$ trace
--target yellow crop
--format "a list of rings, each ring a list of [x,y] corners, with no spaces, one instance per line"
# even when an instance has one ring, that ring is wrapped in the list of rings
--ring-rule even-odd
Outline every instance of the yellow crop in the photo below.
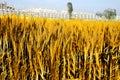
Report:
[[[82,20],[70,19],[72,20],[55,19],[36,17],[23,15],[25,16],[13,15],[0,15],[0,79],[3,80],[58,80],[119,80],[120,78],[120,26],[120,22],[110,21],[98,21]]]

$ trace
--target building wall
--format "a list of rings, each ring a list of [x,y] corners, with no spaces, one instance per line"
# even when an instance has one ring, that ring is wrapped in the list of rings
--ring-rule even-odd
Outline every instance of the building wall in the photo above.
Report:
[[[12,7],[7,5],[7,2],[4,2],[0,3],[0,9],[5,9],[10,10],[14,10],[16,9]]]
[[[1,3],[0,4],[0,9],[7,9],[7,3],[5,2]]]

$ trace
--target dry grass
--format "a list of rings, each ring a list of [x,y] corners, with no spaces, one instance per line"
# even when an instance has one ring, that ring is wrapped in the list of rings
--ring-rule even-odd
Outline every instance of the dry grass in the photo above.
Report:
[[[22,17],[18,15],[0,15],[0,79],[3,80],[68,80],[119,80],[120,78],[120,26],[120,22],[104,21],[95,21],[75,20],[71,20],[53,19],[39,18],[41,17],[28,16],[26,17],[25,15]]]

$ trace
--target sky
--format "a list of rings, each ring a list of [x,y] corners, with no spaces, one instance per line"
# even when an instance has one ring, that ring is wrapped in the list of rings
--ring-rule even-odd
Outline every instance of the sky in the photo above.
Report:
[[[91,13],[102,12],[106,9],[109,8],[116,9],[118,15],[119,14],[120,16],[120,0],[0,0],[0,2],[5,1],[9,4],[8,5],[12,6],[19,10],[24,9],[38,8],[53,9],[60,11],[63,10],[67,10],[67,4],[68,2],[72,2],[74,11],[83,12],[89,12]]]

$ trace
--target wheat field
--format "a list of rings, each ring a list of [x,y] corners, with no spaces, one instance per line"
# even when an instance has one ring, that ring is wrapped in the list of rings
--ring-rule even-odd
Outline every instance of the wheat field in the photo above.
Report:
[[[23,15],[23,16],[12,14],[14,15],[0,15],[0,79],[3,80],[120,80],[120,22],[116,21],[97,21],[70,19],[72,20],[56,19],[44,18],[40,17],[30,16]]]

